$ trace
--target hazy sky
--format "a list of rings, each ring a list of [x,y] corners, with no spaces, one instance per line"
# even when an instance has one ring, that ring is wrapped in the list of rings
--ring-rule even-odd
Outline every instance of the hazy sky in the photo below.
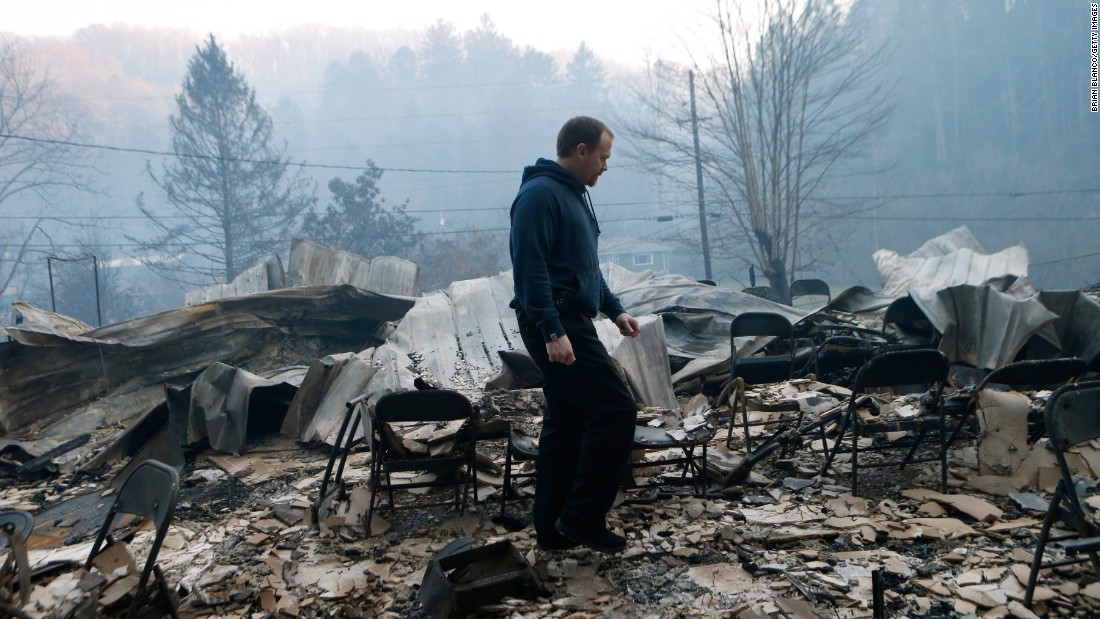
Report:
[[[700,23],[702,13],[713,9],[713,0],[562,0],[536,3],[513,0],[303,0],[0,0],[0,30],[25,35],[67,35],[92,24],[123,24],[174,27],[217,34],[219,38],[281,30],[306,23],[385,30],[394,29],[420,30],[441,18],[453,23],[461,32],[476,27],[483,13],[488,13],[501,33],[520,45],[530,45],[543,51],[573,50],[583,40],[600,56],[612,61],[633,64],[641,62],[648,49],[665,57],[678,56],[683,47],[682,42]]]

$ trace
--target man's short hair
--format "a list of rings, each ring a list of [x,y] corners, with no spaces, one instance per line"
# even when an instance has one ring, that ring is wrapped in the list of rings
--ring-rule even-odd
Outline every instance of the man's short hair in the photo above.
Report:
[[[611,138],[615,138],[613,132],[600,120],[586,116],[577,116],[570,119],[562,126],[557,137],[557,156],[567,157],[573,154],[577,145],[584,142],[589,148],[597,148],[603,133],[607,132]]]

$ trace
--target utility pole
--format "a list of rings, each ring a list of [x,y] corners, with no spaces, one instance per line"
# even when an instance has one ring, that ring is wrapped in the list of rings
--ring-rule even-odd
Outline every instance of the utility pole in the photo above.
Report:
[[[706,218],[703,188],[703,180],[700,151],[694,81],[694,72],[689,69],[689,78],[693,137],[694,143],[700,229],[705,273],[705,279],[713,280]]]

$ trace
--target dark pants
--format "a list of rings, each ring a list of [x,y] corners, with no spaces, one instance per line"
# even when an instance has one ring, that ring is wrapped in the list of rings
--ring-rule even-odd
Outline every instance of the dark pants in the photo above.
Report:
[[[596,530],[606,526],[606,518],[627,470],[637,412],[633,396],[597,335],[591,319],[577,312],[562,312],[561,322],[573,348],[576,361],[570,366],[549,361],[544,341],[538,328],[521,311],[519,318],[521,336],[532,358],[543,373],[546,405],[540,438],[535,500],[533,510],[536,534],[543,538],[557,536],[553,525],[559,516],[574,527],[585,530]]]

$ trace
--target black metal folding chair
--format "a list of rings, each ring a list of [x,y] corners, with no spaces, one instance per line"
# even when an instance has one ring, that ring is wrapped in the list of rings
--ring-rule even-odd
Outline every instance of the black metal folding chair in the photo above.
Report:
[[[914,463],[939,461],[941,468],[941,485],[944,492],[947,486],[946,434],[941,395],[948,373],[949,365],[945,356],[937,350],[920,350],[887,352],[875,357],[862,367],[856,377],[845,415],[842,419],[836,446],[828,452],[820,473],[824,475],[831,465],[846,435],[851,432],[851,477],[852,493],[856,495],[860,453],[884,451],[890,449],[908,449],[905,457],[897,461],[883,461],[864,463],[864,467],[904,466]],[[896,393],[918,393],[927,390],[928,399],[922,403],[923,410],[916,417],[885,422],[867,422],[862,420],[858,411],[865,398],[860,397],[872,390],[890,388]],[[887,443],[860,448],[859,437],[905,431],[909,437]],[[935,456],[915,457],[929,430],[933,430],[939,438]]]
[[[1055,391],[1048,400],[1044,412],[1046,429],[1052,449],[1058,462],[1061,475],[1042,525],[1026,587],[1024,601],[1025,606],[1031,604],[1036,584],[1041,570],[1090,560],[1097,577],[1100,577],[1100,523],[1082,499],[1100,492],[1096,479],[1085,480],[1074,477],[1065,456],[1065,452],[1074,446],[1100,437],[1100,380],[1067,385]],[[1066,535],[1052,536],[1050,531],[1056,522],[1060,522],[1073,532]],[[1049,554],[1053,546],[1061,550],[1063,557],[1044,562],[1044,555]]]
[[[0,595],[0,610],[13,615],[20,614],[14,600],[13,590],[7,586],[18,582],[20,606],[28,603],[31,589],[31,575],[26,546],[27,540],[33,527],[33,517],[29,512],[19,510],[0,511],[0,536],[7,541],[10,552],[0,566],[0,585],[4,590],[4,595]]]
[[[704,425],[684,434],[675,436],[664,429],[641,426],[636,427],[632,447],[632,451],[672,451],[674,455],[652,460],[642,460],[630,463],[632,469],[674,465],[679,467],[681,473],[675,483],[689,485],[706,499],[709,484],[707,476],[707,460],[708,444],[717,431],[708,425]],[[666,479],[663,483],[671,483]]]
[[[111,535],[123,514],[130,514],[152,521],[155,527],[155,536],[149,551],[127,614],[128,618],[169,615],[178,619],[178,599],[155,562],[173,516],[179,487],[178,474],[174,468],[161,462],[149,459],[139,464],[131,473],[115,496],[84,565],[85,569],[90,569],[95,558],[114,540]],[[156,594],[147,590],[150,576],[155,578],[158,588]]]
[[[827,283],[820,279],[812,278],[794,280],[789,288],[793,306],[795,298],[806,296],[822,296],[826,297],[826,303],[831,302],[831,291]]]
[[[728,447],[732,442],[732,433],[738,411],[742,412],[742,423],[747,448],[751,449],[750,425],[764,425],[775,422],[749,422],[745,394],[746,386],[778,382],[790,379],[794,372],[796,348],[792,325],[787,318],[779,314],[764,312],[745,312],[734,317],[730,330],[731,376],[730,399],[733,403],[726,441]],[[787,352],[780,354],[743,355],[739,357],[736,344],[736,337],[770,336],[778,339],[771,344],[781,349],[785,345]]]
[[[1012,390],[1021,391],[1028,390],[1055,389],[1077,379],[1087,371],[1087,364],[1084,360],[1075,358],[1063,358],[1061,359],[1029,360],[1011,363],[992,371],[981,380],[969,402],[959,416],[948,442],[949,447],[961,436],[966,427],[973,422],[976,409],[978,394],[985,388],[1007,387]],[[1029,430],[1029,438],[1034,440],[1043,434],[1042,420],[1037,420],[1035,430]]]
[[[631,451],[652,451],[661,450],[679,452],[675,455],[654,460],[631,462],[631,469],[676,465],[680,466],[680,477],[677,483],[689,484],[705,497],[707,493],[706,463],[708,442],[714,437],[716,430],[708,425],[699,427],[679,438],[662,428],[636,427]],[[504,469],[504,487],[502,491],[500,515],[505,516],[505,500],[520,497],[514,489],[515,478],[536,478],[538,473],[534,470],[515,472],[514,467],[517,462],[535,462],[538,458],[538,446],[535,439],[512,431],[509,438]]]
[[[515,479],[528,479],[537,477],[537,469],[523,470],[516,470],[516,466],[529,465],[537,461],[538,455],[538,446],[534,438],[520,434],[511,429],[508,433],[508,441],[506,448],[505,463],[503,469],[503,484],[500,502],[500,516],[505,516],[506,500],[523,498],[515,487]]]
[[[391,509],[443,505],[450,501],[418,501],[401,506],[396,502],[394,491],[454,486],[454,507],[461,510],[471,492],[476,505],[475,449],[477,440],[477,416],[469,400],[459,392],[442,389],[430,389],[421,391],[408,391],[388,394],[380,398],[371,412],[371,465],[369,506],[364,523],[370,536],[374,511],[384,508]],[[432,423],[463,420],[464,424],[454,438],[456,444],[454,452],[438,456],[418,456],[405,450],[400,440],[392,431],[391,423]],[[392,474],[399,472],[433,473],[436,478],[428,480],[393,481]],[[388,497],[388,503],[381,504],[383,493]]]

